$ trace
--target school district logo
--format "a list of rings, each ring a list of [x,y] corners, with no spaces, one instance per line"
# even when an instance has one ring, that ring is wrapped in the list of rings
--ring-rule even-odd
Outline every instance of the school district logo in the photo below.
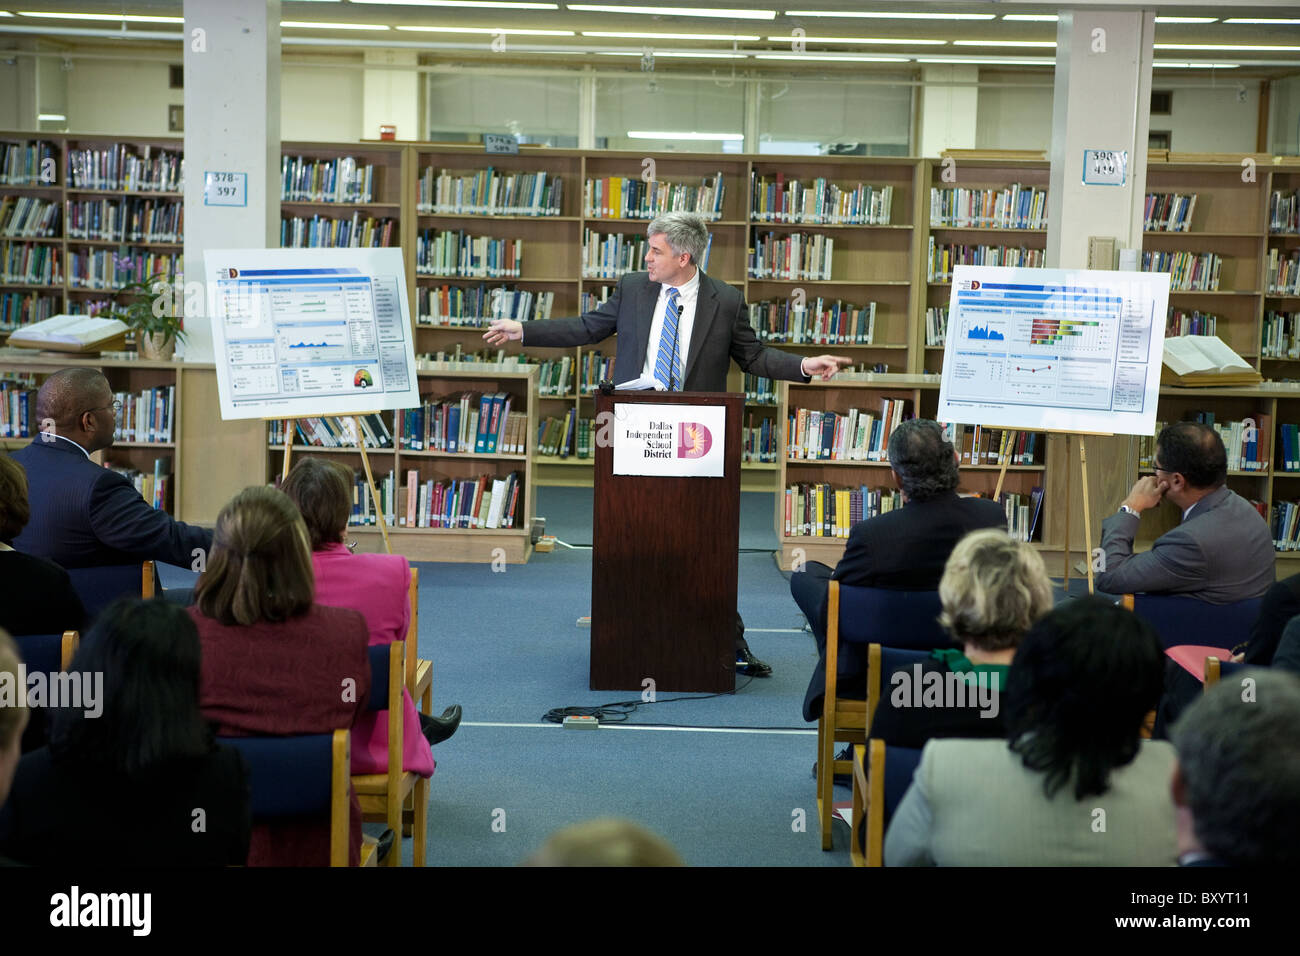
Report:
[[[708,453],[712,443],[710,430],[704,425],[699,423],[681,422],[679,426],[677,453],[677,458],[695,459],[702,458]]]

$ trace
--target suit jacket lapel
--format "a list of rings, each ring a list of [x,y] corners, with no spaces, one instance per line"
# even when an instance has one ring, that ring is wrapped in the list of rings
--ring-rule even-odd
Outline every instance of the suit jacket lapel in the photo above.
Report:
[[[1216,507],[1227,498],[1231,490],[1225,485],[1204,497],[1195,504],[1183,521],[1188,521]]]
[[[625,348],[639,350],[633,354],[633,360],[630,366],[634,377],[639,376],[644,365],[649,344],[648,340],[653,322],[655,309],[660,290],[660,283],[650,282],[646,276],[637,294],[637,299],[632,313],[634,324],[631,334],[626,342],[621,342],[618,347],[620,352]]]
[[[690,379],[691,374],[699,359],[703,344],[706,340],[711,325],[717,314],[718,307],[716,290],[713,281],[701,271],[692,333],[687,356],[687,363],[683,371],[683,387]]]

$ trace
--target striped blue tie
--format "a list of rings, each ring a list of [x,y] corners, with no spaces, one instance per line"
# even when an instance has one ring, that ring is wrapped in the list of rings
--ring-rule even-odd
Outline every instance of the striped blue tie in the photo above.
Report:
[[[654,372],[654,377],[668,390],[681,390],[681,352],[678,346],[678,323],[680,311],[678,301],[679,289],[669,288],[668,297]]]

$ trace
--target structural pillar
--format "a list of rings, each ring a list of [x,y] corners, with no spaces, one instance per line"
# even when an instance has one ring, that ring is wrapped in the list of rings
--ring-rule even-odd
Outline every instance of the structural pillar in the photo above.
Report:
[[[363,70],[363,128],[359,133],[360,139],[380,139],[380,126],[387,125],[396,127],[396,138],[406,140],[424,139],[421,88],[423,76],[416,68],[418,64],[417,52],[413,50],[365,50],[364,61],[368,66],[373,64],[376,68]]]
[[[979,67],[967,65],[928,65],[922,68],[920,155],[926,157],[938,157],[945,149],[973,149],[976,145],[976,128]]]

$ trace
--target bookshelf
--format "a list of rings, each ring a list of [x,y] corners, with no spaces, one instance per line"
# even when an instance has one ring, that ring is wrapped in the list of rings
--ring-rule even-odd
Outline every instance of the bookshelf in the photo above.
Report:
[[[1294,260],[1300,253],[1300,212],[1297,208],[1296,194],[1300,187],[1300,166],[1293,163],[1287,166],[1274,166],[1269,172],[1269,211],[1264,224],[1267,230],[1264,242],[1261,285],[1264,294],[1261,336],[1261,370],[1266,376],[1292,380],[1300,375],[1300,294],[1292,287],[1275,290],[1269,287],[1271,277],[1278,286],[1276,274],[1271,274],[1271,266]],[[1274,196],[1278,197],[1280,208],[1274,209]]]

